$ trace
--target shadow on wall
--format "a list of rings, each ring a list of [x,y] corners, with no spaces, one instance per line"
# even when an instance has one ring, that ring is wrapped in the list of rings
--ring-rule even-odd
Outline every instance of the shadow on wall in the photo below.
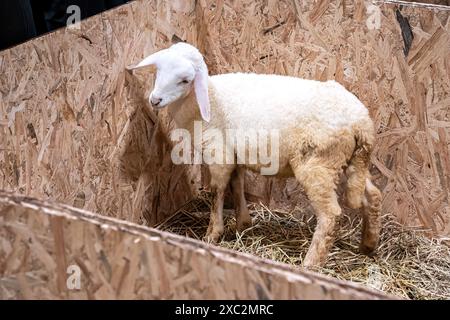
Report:
[[[85,0],[2,0],[0,3],[0,50],[16,45],[35,37],[65,26],[74,14],[78,15],[81,20],[117,6],[129,2],[126,0],[97,0],[93,1]]]

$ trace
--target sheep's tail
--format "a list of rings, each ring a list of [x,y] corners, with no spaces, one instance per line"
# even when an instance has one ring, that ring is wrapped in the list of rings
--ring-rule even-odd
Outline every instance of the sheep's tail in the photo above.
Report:
[[[369,170],[370,158],[373,147],[374,134],[373,133],[373,124],[370,122],[355,128],[355,137],[356,145],[352,156],[349,162],[349,166],[346,170],[347,181],[346,186],[346,199],[347,205],[351,208],[356,209],[361,207],[365,198],[366,184],[366,180],[370,181],[370,175]]]

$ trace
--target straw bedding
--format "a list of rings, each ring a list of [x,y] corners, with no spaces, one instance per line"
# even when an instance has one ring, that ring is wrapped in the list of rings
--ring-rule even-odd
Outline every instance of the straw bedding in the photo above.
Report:
[[[383,216],[380,245],[374,258],[359,254],[358,247],[360,238],[361,218],[343,215],[337,235],[337,239],[330,253],[326,266],[317,271],[339,279],[352,281],[369,286],[387,293],[410,299],[450,299],[450,247],[445,240],[430,239],[424,230],[403,227],[390,216]],[[240,234],[235,232],[235,219],[233,210],[225,210],[224,215],[225,231],[219,246],[288,264],[298,268],[306,254],[313,234],[315,223],[315,217],[298,209],[291,212],[272,211],[261,204],[250,204],[253,226]],[[203,239],[209,222],[210,199],[206,196],[191,202],[165,221],[158,225],[158,229],[197,239]]]

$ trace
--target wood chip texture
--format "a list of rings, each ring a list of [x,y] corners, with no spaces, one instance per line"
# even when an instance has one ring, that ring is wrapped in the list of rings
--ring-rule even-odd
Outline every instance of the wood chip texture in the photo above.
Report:
[[[0,299],[384,299],[395,298],[374,290],[302,270],[290,268],[286,265],[210,245],[205,243],[68,206],[11,194],[0,190]],[[79,287],[75,285],[74,275],[79,276]]]
[[[450,185],[450,31],[449,6],[412,4],[400,1],[365,1],[225,0],[149,1],[139,0],[83,21],[80,29],[62,29],[0,53],[0,189],[60,202],[109,216],[151,226],[163,220],[196,195],[198,189],[206,180],[200,169],[173,165],[170,159],[170,144],[167,137],[172,124],[163,110],[157,114],[148,107],[146,99],[152,87],[154,72],[139,71],[132,75],[124,71],[126,66],[180,39],[195,44],[203,52],[211,74],[239,71],[284,74],[319,80],[335,79],[357,95],[368,107],[376,124],[377,142],[372,158],[375,181],[383,193],[383,212],[393,214],[402,224],[429,228],[431,234],[450,235],[449,189]],[[247,195],[250,200],[266,202],[270,207],[306,206],[307,202],[297,181],[261,178],[249,173],[247,177]]]

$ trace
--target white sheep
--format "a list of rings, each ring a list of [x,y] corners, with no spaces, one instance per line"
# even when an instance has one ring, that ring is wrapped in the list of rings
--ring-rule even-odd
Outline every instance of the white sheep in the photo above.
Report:
[[[157,52],[147,57],[135,66],[130,66],[129,70],[155,64],[157,71],[156,82],[149,98],[151,105],[156,109],[167,108],[177,127],[194,132],[194,122],[203,120],[204,130],[215,128],[220,130],[245,128],[279,130],[279,165],[278,176],[294,176],[302,185],[315,211],[317,222],[311,245],[303,262],[304,267],[322,266],[333,243],[336,223],[341,213],[336,190],[340,175],[344,170],[347,177],[346,188],[347,205],[352,208],[362,208],[363,225],[360,249],[365,254],[372,253],[377,246],[379,237],[381,192],[371,183],[368,169],[374,138],[374,128],[366,107],[351,93],[335,81],[322,82],[285,76],[244,73],[233,73],[209,76],[207,67],[200,52],[194,47],[185,43],[178,43],[168,48]],[[230,180],[236,208],[237,230],[242,231],[252,225],[244,194],[244,169],[260,170],[262,163],[252,164],[248,162],[242,164],[209,164],[211,190],[215,196],[210,217],[210,222],[205,239],[214,242],[218,241],[224,230],[223,217],[224,192]]]

